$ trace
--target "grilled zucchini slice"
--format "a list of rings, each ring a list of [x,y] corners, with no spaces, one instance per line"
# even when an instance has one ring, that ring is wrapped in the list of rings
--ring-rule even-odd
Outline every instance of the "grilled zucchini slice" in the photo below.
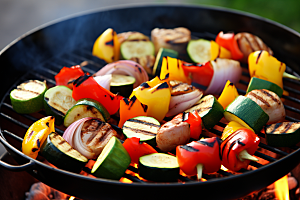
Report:
[[[223,116],[224,110],[222,106],[213,95],[207,95],[200,99],[199,101],[196,105],[189,109],[184,112],[190,112],[197,111],[199,115],[202,119],[203,124],[206,129],[210,129],[214,127],[222,118]]]
[[[37,80],[30,80],[21,84],[15,89],[11,91],[10,95],[11,103],[13,108],[17,113],[24,114],[28,114],[36,112],[44,108],[43,101],[44,95],[47,89],[46,83],[44,80],[44,82]]]
[[[121,143],[117,138],[118,137],[113,136],[106,145],[101,153],[98,157],[91,171],[94,176],[101,178],[105,178],[109,179],[118,180],[122,177],[125,172],[131,161],[131,159],[128,153]]]
[[[154,154],[150,154],[140,157],[139,160],[139,175],[144,178],[148,180],[160,182],[168,182],[177,181],[179,175],[179,171],[180,171],[178,162],[176,157],[168,154],[162,153],[152,153]]]
[[[76,104],[71,108],[68,111],[64,119],[64,126],[68,127],[69,125],[78,120],[87,117],[94,117],[100,119],[100,120],[105,122],[110,119],[110,115],[106,108],[100,103],[99,102],[92,99],[87,98],[83,98],[85,99],[78,100]]]
[[[135,137],[140,138],[140,142],[145,142],[152,146],[156,147],[156,136],[160,127],[160,123],[154,118],[152,117],[142,116],[138,116],[140,117],[135,117],[128,120],[124,123],[123,128],[122,126],[124,135],[128,138]]]
[[[88,159],[72,147],[69,143],[65,141],[65,139],[58,134],[54,132],[50,133],[45,141],[42,145],[41,149],[41,153],[47,161],[59,168],[62,169],[73,172],[74,172],[78,174],[88,161]]]
[[[296,145],[299,141],[300,143],[300,122],[282,122],[280,123],[272,124],[265,127],[266,140],[268,145],[276,147],[290,147]]]
[[[149,55],[155,56],[155,49],[153,44],[151,41],[141,40],[125,40],[121,45],[120,49],[122,58],[126,60],[130,60],[132,58],[138,57],[137,58]]]
[[[76,104],[76,101],[73,99],[72,94],[72,90],[69,88],[65,86],[56,86],[49,89],[45,92],[44,99],[44,107],[47,115],[50,115],[55,117],[55,123],[58,125],[62,124],[64,117],[70,108]]]
[[[136,80],[134,77],[125,75],[113,74],[112,75],[112,79],[110,85],[110,91],[115,94],[119,93],[122,96],[128,98],[131,94],[133,90],[133,86]]]
[[[239,95],[233,102],[227,106],[224,113],[224,117],[225,117],[227,121],[234,121],[242,125],[247,128],[252,129],[257,133],[261,131],[264,125],[268,122],[269,118],[269,117],[258,104],[249,98]]]
[[[248,93],[253,90],[260,89],[265,89],[271,91],[275,93],[280,97],[281,97],[283,93],[283,89],[281,87],[274,83],[270,82],[269,81],[254,77],[252,77],[248,85],[248,87],[246,93]]]

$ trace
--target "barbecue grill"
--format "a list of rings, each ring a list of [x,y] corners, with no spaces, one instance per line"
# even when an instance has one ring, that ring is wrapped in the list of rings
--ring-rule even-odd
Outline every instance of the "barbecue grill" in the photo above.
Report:
[[[204,173],[203,177],[208,181],[196,181],[192,178],[180,176],[178,182],[160,183],[145,181],[134,174],[139,170],[131,165],[127,170],[134,173],[127,173],[123,175],[133,183],[125,183],[117,181],[99,178],[93,178],[55,168],[43,163],[43,158],[32,159],[21,152],[21,143],[26,131],[31,124],[45,115],[43,111],[28,115],[22,115],[15,112],[10,104],[9,95],[10,91],[23,82],[31,79],[46,80],[49,88],[55,85],[54,77],[64,65],[68,67],[87,61],[82,68],[85,72],[94,73],[104,66],[105,62],[92,55],[92,46],[97,37],[105,30],[111,26],[117,33],[134,30],[149,35],[153,28],[173,28],[181,26],[191,29],[193,38],[214,39],[219,31],[249,32],[258,36],[273,50],[276,58],[287,64],[289,73],[296,74],[300,72],[299,64],[300,60],[300,34],[279,24],[257,16],[232,10],[210,7],[179,5],[152,5],[121,7],[110,9],[101,9],[42,26],[24,35],[13,42],[0,52],[0,66],[6,69],[5,73],[1,73],[0,114],[1,142],[19,165],[12,165],[0,160],[0,166],[13,171],[26,171],[37,179],[54,188],[68,194],[84,199],[117,199],[126,198],[139,199],[190,198],[196,196],[206,197],[210,199],[233,199],[241,197],[265,187],[287,174],[300,162],[300,150],[296,147],[285,149],[274,148],[261,142],[260,148],[277,154],[280,158],[272,157],[258,150],[255,155],[267,161],[265,165],[255,162],[249,164],[258,169],[252,170],[244,170],[240,173],[234,174],[220,169],[215,177]],[[299,115],[300,111],[299,88],[300,82],[284,79],[285,90],[289,92],[289,96],[283,96],[287,115],[286,119],[290,121],[300,121]],[[247,65],[243,65],[243,72],[241,80],[237,86],[240,94],[244,94],[250,78],[247,69]],[[221,122],[208,132],[209,134],[221,136],[222,130],[226,124]],[[62,134],[65,128],[61,126],[56,126],[56,132]],[[264,135],[260,134],[259,136],[264,140]]]

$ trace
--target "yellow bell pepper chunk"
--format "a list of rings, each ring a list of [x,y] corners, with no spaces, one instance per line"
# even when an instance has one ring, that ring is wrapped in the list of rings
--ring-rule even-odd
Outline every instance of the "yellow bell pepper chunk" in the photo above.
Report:
[[[165,79],[166,75],[169,74],[169,80],[174,80],[181,81],[185,83],[191,84],[191,79],[185,74],[183,69],[182,66],[182,61],[178,59],[169,57],[163,57],[163,59],[161,69],[160,78],[161,80]]]
[[[238,123],[239,122],[232,121],[228,123],[224,129],[222,134],[221,138],[223,141],[230,135],[236,131],[241,128],[248,128],[248,129],[253,131],[254,130],[248,127],[245,127]]]
[[[223,58],[232,59],[232,57],[231,52],[218,44],[214,41],[212,39],[211,43],[211,47],[210,51],[211,55],[211,60],[215,60],[217,58]]]
[[[221,94],[219,98],[218,97],[218,102],[222,105],[224,109],[237,97],[239,96],[238,92],[234,84],[232,83],[228,80],[227,81]]]
[[[265,80],[269,81],[276,84],[282,88],[283,88],[283,82],[282,78],[286,68],[286,64],[279,61],[274,57],[269,54],[269,52],[265,51],[256,51],[252,53],[251,53],[248,58],[249,72],[251,77],[256,77]]]
[[[162,121],[169,109],[169,105],[171,97],[171,92],[170,87],[167,81],[160,82],[157,78],[155,78],[142,84],[133,90],[133,91],[130,97],[136,96],[136,97],[142,104],[147,105],[147,116],[153,117],[159,121]],[[158,82],[160,83],[156,84],[154,84]]]
[[[47,137],[50,133],[55,131],[54,123],[55,119],[53,116],[50,116],[42,118],[31,125],[27,131],[23,140],[22,145],[22,152],[26,155],[30,157],[35,159],[38,155],[41,146],[46,139]]]
[[[109,28],[103,32],[96,40],[93,47],[92,54],[109,63],[119,60],[120,54],[120,43],[118,39],[117,34],[113,29]]]

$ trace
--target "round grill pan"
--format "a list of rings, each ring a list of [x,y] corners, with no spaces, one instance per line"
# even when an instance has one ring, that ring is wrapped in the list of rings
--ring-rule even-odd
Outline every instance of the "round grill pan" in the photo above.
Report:
[[[150,36],[152,28],[173,28],[181,26],[191,29],[193,37],[213,39],[219,31],[249,32],[258,36],[273,50],[276,58],[287,64],[289,73],[299,74],[300,52],[300,34],[284,26],[269,20],[249,14],[221,8],[183,5],[151,5],[120,7],[97,10],[42,26],[24,35],[13,42],[0,52],[0,66],[5,69],[5,73],[0,74],[1,82],[0,97],[1,101],[0,124],[1,131],[0,140],[7,150],[20,165],[12,166],[0,160],[0,166],[16,171],[25,170],[37,179],[54,188],[73,196],[84,199],[161,199],[170,198],[174,199],[200,197],[211,199],[233,199],[241,197],[267,186],[288,173],[300,162],[300,150],[296,147],[282,150],[270,147],[261,143],[260,148],[277,154],[280,158],[275,158],[258,151],[255,155],[267,160],[268,164],[251,163],[256,169],[235,175],[222,171],[218,172],[223,176],[218,178],[204,175],[207,181],[201,182],[190,180],[185,177],[181,177],[180,181],[175,183],[161,183],[145,182],[132,175],[123,175],[127,178],[131,179],[133,183],[126,183],[98,178],[97,179],[54,168],[43,163],[42,159],[34,160],[20,152],[22,139],[28,127],[35,121],[45,115],[41,112],[30,115],[20,115],[14,112],[9,102],[9,92],[20,83],[29,79],[37,79],[46,80],[49,86],[55,86],[54,75],[64,66],[70,66],[78,64],[84,61],[88,61],[88,65],[84,67],[84,71],[93,73],[106,64],[91,55],[92,46],[96,38],[105,30],[111,26],[117,33],[136,30]],[[284,102],[287,113],[287,121],[300,121],[299,83],[295,81],[284,80],[285,90],[289,91],[290,96],[284,96]],[[244,66],[242,79],[238,85],[240,95],[244,93],[250,77],[247,71],[247,66]],[[212,134],[220,135],[221,131],[213,128]],[[62,127],[56,127],[56,132],[63,133]],[[223,128],[226,125],[221,123],[216,126]],[[134,173],[137,169],[131,169]]]

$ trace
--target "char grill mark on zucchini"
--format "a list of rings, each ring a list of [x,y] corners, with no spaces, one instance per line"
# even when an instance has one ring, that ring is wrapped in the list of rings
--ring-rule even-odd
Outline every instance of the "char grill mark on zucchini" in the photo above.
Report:
[[[293,132],[300,128],[300,123],[292,122],[282,122],[284,123],[279,123],[273,124],[268,126],[267,131],[268,133],[273,134],[284,134]]]

